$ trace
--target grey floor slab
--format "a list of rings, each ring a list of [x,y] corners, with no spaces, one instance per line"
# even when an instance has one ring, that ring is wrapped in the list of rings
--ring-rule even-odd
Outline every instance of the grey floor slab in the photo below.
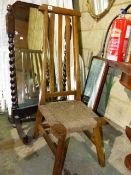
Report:
[[[106,162],[106,166],[103,168],[100,167],[97,161],[97,158],[95,148],[87,137],[82,133],[76,133],[71,136],[70,143],[68,148],[67,155],[65,163],[64,168],[70,172],[69,175],[130,175],[131,173],[124,165],[124,160],[125,156],[131,152],[131,144],[127,138],[124,132],[117,127],[113,127],[109,125],[103,126],[104,139],[104,143]],[[42,137],[40,137],[36,140],[35,140],[29,145],[23,145],[17,134],[16,129],[11,126],[7,119],[7,114],[3,115],[0,115],[0,175],[51,175],[53,166],[54,158],[53,154],[52,154],[47,145]],[[31,134],[33,130],[34,122],[29,122],[23,125],[28,134]]]

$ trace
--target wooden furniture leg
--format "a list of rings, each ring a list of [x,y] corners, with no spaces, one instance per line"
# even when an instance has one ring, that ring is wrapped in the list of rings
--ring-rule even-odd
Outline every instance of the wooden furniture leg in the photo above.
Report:
[[[125,131],[127,136],[130,141],[131,141],[131,128],[127,126],[126,127]]]
[[[42,115],[38,109],[36,116],[36,119],[35,128],[33,136],[34,139],[38,137],[39,133],[38,127],[40,123],[41,124],[43,116]]]
[[[97,127],[93,129],[93,133],[94,143],[96,147],[97,154],[98,158],[98,163],[99,161],[100,166],[104,167],[105,165],[105,156],[103,150],[102,135],[102,128],[98,126]]]
[[[131,170],[131,154],[128,154],[125,158],[124,162],[127,169]],[[131,128],[127,126],[125,131],[127,136],[131,143]]]
[[[128,170],[131,170],[131,154],[128,154],[125,158],[125,162],[124,160],[125,165]]]
[[[59,124],[56,124],[52,127],[54,135],[56,135],[58,138],[58,142],[56,151],[55,156],[55,161],[53,171],[53,175],[60,175],[62,174],[62,170],[63,168],[64,162],[66,155],[67,148],[66,147],[66,129],[63,125]]]

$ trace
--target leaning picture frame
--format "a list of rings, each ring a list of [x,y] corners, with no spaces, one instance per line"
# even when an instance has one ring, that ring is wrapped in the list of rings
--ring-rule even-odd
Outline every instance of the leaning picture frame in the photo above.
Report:
[[[96,56],[92,58],[89,68],[89,70],[85,85],[84,92],[83,90],[82,100],[87,106],[92,108],[93,111],[97,113],[100,117],[105,117],[108,122],[113,126],[117,126],[119,128],[123,130],[126,126],[130,125],[131,117],[130,118],[131,109],[129,104],[128,103],[131,97],[131,91],[127,89],[120,84],[120,79],[122,71],[118,69],[114,66],[111,64],[113,63],[106,59],[104,59]],[[124,117],[124,122],[123,120]]]
[[[108,62],[107,60],[97,56],[93,56],[90,63],[88,75],[85,83],[85,87],[83,91],[82,97],[82,101],[89,107],[90,107],[96,112],[98,112],[97,109],[100,101],[104,86],[108,73],[109,67]]]

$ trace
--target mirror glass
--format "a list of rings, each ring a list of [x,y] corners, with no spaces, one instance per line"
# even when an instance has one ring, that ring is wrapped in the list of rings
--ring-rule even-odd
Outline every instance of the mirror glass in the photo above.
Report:
[[[102,13],[103,11],[104,13],[104,10],[108,7],[109,3],[109,0],[94,0],[90,1],[92,2],[92,7],[95,14],[98,15]]]
[[[43,17],[42,13],[38,10],[38,6],[33,4],[23,3],[19,2],[14,5],[13,10],[14,8],[15,24],[15,36],[14,40],[15,46],[15,53],[16,75],[17,83],[18,103],[19,107],[24,107],[30,105],[38,104],[39,87],[40,85],[41,77],[42,63],[43,33]]]
[[[83,90],[83,102],[90,107],[93,108],[97,95],[99,89],[98,89],[101,82],[101,81],[103,74],[106,65],[104,60],[98,59],[98,58],[94,56],[94,58],[93,56],[91,62],[88,75],[86,80],[84,92]]]
[[[87,3],[88,11],[91,15],[92,17],[98,20],[99,19],[102,17],[108,12],[112,5],[114,1],[115,0],[87,0]]]

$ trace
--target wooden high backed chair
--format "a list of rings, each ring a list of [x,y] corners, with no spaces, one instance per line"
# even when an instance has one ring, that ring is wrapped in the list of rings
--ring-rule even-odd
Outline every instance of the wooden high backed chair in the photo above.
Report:
[[[78,17],[80,17],[80,12],[76,10],[72,10],[56,7],[45,5],[39,6],[39,10],[43,12],[44,16],[44,21],[45,25],[44,32],[44,53],[43,72],[43,76],[41,86],[41,96],[39,106],[36,117],[36,123],[35,127],[34,138],[38,136],[40,132],[44,137],[55,156],[55,161],[53,171],[53,175],[61,175],[66,153],[68,140],[67,137],[73,132],[78,132],[85,131],[89,129],[93,129],[93,134],[92,141],[96,146],[99,164],[104,167],[104,155],[102,147],[100,127],[101,129],[101,122],[97,122],[98,116],[91,109],[81,102],[81,95],[80,72],[79,57],[78,24]],[[58,66],[58,79],[59,89],[60,90],[56,91],[55,84],[55,77],[54,54],[54,28],[55,14],[58,14]],[[65,24],[66,32],[65,30],[66,52],[66,70],[67,80],[66,84],[67,86],[65,92],[63,89],[62,77],[63,73],[62,62],[62,29],[63,15],[65,18]],[[69,101],[47,102],[48,98],[60,97],[74,95],[74,101]],[[75,90],[71,90],[71,60],[73,60],[74,66],[74,79],[76,82],[76,86]],[[72,27],[73,37],[74,58],[70,56],[70,44],[71,31]],[[50,87],[47,92],[46,78],[47,64],[49,67],[50,83]],[[53,134],[58,140],[57,144],[51,140],[50,134]],[[50,49],[50,55],[47,54]],[[48,13],[51,13],[49,18]]]

